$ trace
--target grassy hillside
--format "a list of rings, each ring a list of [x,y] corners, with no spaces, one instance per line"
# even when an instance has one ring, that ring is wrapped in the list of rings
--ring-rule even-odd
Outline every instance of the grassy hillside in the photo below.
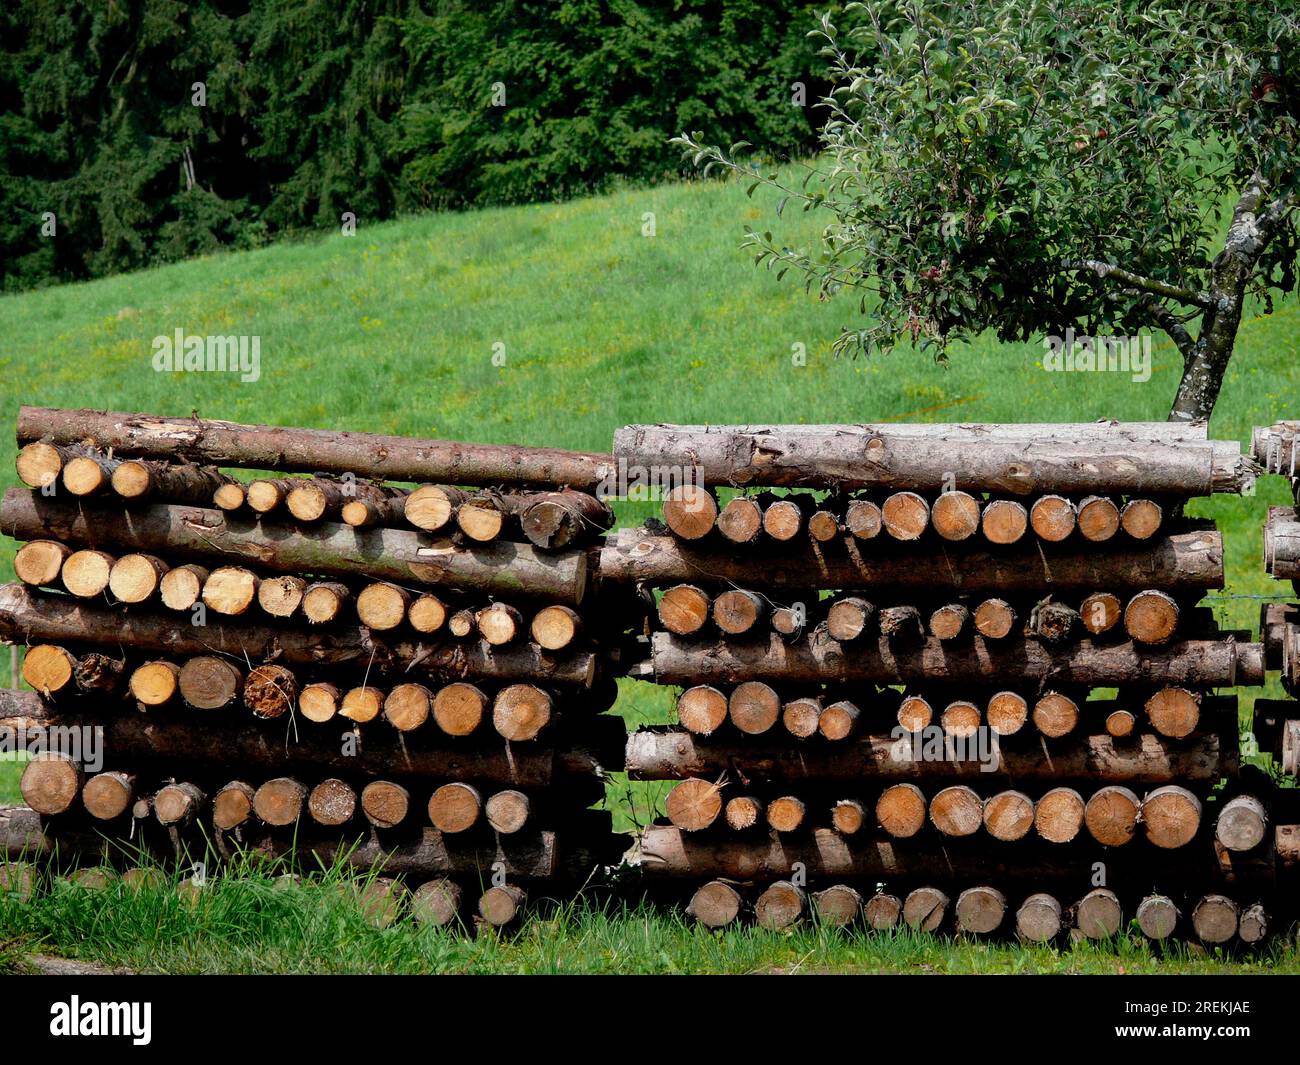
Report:
[[[755,269],[738,247],[743,225],[771,226],[771,204],[734,186],[692,183],[552,205],[416,218],[249,253],[213,257],[102,281],[0,299],[0,427],[11,426],[20,403],[101,407],[317,427],[607,450],[615,427],[634,421],[741,422],[1159,419],[1166,415],[1181,364],[1171,344],[1156,340],[1151,381],[1139,384],[1117,373],[1061,374],[1042,370],[1043,344],[1005,345],[989,339],[958,347],[945,367],[913,351],[858,362],[832,358],[830,343],[856,311],[851,300],[821,304],[792,282]],[[1250,426],[1299,414],[1295,301],[1286,301],[1271,316],[1246,323],[1213,427],[1214,436],[1248,440]],[[1192,512],[1217,518],[1227,539],[1228,592],[1211,600],[1220,619],[1236,628],[1255,626],[1261,597],[1282,594],[1262,573],[1260,524],[1266,505],[1287,498],[1284,482],[1270,477],[1255,498],[1199,501]],[[190,334],[247,334],[261,337],[261,379],[243,384],[233,375],[155,373],[151,366],[151,338],[180,328]],[[667,691],[627,682],[619,708],[632,721],[668,720]],[[662,787],[637,788],[631,798],[621,785],[616,796],[626,817],[644,820]],[[781,225],[792,243],[815,235],[821,223],[815,216],[790,216]],[[14,484],[12,435],[0,433],[0,483]],[[10,579],[14,543],[0,537],[0,579]],[[13,773],[0,775],[0,801],[15,796]],[[806,350],[806,365],[792,364],[796,344]],[[622,518],[639,520],[637,507],[626,506]],[[0,681],[7,680],[8,656],[0,660]],[[642,235],[651,213],[655,236]]]

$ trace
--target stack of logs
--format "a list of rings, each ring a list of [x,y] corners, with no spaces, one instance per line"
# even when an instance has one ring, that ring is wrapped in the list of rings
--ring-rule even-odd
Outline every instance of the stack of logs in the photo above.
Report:
[[[679,688],[676,727],[640,730],[629,737],[626,765],[635,779],[676,781],[665,802],[667,822],[645,828],[633,853],[648,879],[689,900],[688,912],[708,927],[726,926],[751,910],[759,925],[779,929],[811,915],[828,923],[1014,933],[1033,941],[1113,935],[1131,919],[1153,940],[1181,931],[1207,944],[1257,943],[1266,935],[1277,855],[1265,803],[1239,779],[1236,700],[1212,690],[1263,683],[1265,649],[1247,633],[1219,631],[1201,596],[1223,586],[1223,544],[1214,526],[1181,517],[1188,497],[1248,491],[1256,468],[1237,443],[1210,441],[1204,424],[1103,423],[1075,425],[630,426],[617,433],[614,451],[619,466],[676,478],[663,503],[663,522],[611,536],[601,555],[601,579],[656,590],[646,657],[632,674]]]
[[[0,587],[0,640],[25,646],[22,676],[34,691],[0,695],[0,731],[7,743],[38,751],[20,781],[26,806],[0,815],[0,850],[13,861],[54,853],[103,877],[135,863],[141,852],[193,861],[260,855],[292,858],[302,870],[338,861],[381,874],[368,888],[370,908],[388,921],[405,901],[418,919],[443,924],[470,910],[491,926],[510,922],[535,886],[574,886],[620,854],[602,802],[605,770],[621,768],[624,732],[620,719],[604,716],[617,694],[601,648],[603,602],[589,595],[592,556],[613,517],[593,491],[610,470],[606,455],[24,406],[18,418],[18,475],[27,488],[8,490],[0,507],[0,530],[18,541],[15,584]]]

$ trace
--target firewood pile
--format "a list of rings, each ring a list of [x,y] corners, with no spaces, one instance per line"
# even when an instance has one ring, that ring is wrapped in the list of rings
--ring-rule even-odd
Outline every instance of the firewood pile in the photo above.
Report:
[[[1205,425],[1113,422],[1081,425],[629,426],[616,433],[614,457],[620,468],[677,473],[658,520],[611,535],[600,554],[601,580],[655,590],[655,607],[633,675],[679,689],[676,726],[641,730],[628,737],[626,765],[633,779],[677,782],[665,799],[666,822],[645,827],[632,854],[649,880],[678,895],[698,922],[716,928],[750,917],[767,929],[805,920],[1019,935],[1035,941],[1112,935],[1133,920],[1153,940],[1177,934],[1212,945],[1263,940],[1275,894],[1284,828],[1271,825],[1267,779],[1239,773],[1237,700],[1214,691],[1264,683],[1266,649],[1248,633],[1222,631],[1201,598],[1224,584],[1223,542],[1214,525],[1181,516],[1190,497],[1250,491],[1257,468],[1235,442],[1209,440]]]
[[[18,542],[15,584],[0,587],[0,640],[25,647],[22,675],[33,690],[0,693],[0,735],[37,752],[20,781],[26,807],[0,816],[0,846],[12,862],[52,855],[82,867],[128,869],[144,854],[204,863],[244,856],[289,857],[304,871],[338,862],[382,874],[368,889],[373,910],[442,924],[469,912],[493,926],[510,922],[533,890],[569,891],[620,855],[603,801],[606,770],[620,768],[625,735],[621,720],[605,715],[617,693],[602,645],[610,603],[592,593],[592,557],[613,517],[594,489],[608,472],[607,455],[25,406],[17,426],[19,487],[5,493],[0,529]]]

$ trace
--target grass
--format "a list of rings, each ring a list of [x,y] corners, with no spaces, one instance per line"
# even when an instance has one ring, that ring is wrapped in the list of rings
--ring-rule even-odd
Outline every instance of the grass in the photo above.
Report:
[[[11,425],[19,405],[86,406],[424,436],[607,450],[615,427],[630,422],[1070,421],[1109,417],[1158,421],[1166,415],[1181,367],[1172,345],[1156,339],[1151,380],[1140,384],[1118,373],[1044,373],[1042,343],[1002,344],[988,337],[954,348],[947,366],[910,350],[857,362],[833,358],[830,343],[856,312],[850,299],[822,304],[795,284],[754,268],[738,247],[744,225],[771,226],[773,204],[732,184],[686,183],[550,205],[417,217],[242,254],[224,254],[119,277],[0,298],[0,424]],[[650,968],[690,968],[703,936],[665,916],[568,911],[511,945],[446,947],[458,972],[489,965],[539,968],[567,939],[606,945],[580,955],[599,970],[619,966],[618,934],[638,938],[634,950]],[[1248,441],[1251,426],[1297,414],[1297,301],[1286,300],[1272,314],[1245,322],[1214,421],[1214,436]],[[1228,590],[1209,599],[1221,624],[1254,629],[1261,600],[1286,594],[1262,572],[1261,522],[1267,505],[1289,499],[1285,481],[1267,477],[1254,498],[1197,500],[1191,513],[1216,518],[1225,536]],[[233,375],[157,373],[151,367],[152,337],[187,332],[260,336],[261,378],[244,384]],[[920,966],[1036,964],[1037,953],[1007,947],[890,946],[839,939],[823,964],[856,967]],[[773,938],[746,931],[720,937],[699,964],[727,971],[789,965],[827,940],[820,931]],[[671,720],[672,690],[627,681],[617,709],[631,725]],[[609,796],[621,828],[650,819],[668,786],[613,782]],[[59,949],[97,950],[90,940],[53,931],[57,893],[0,928],[58,935]],[[781,221],[781,235],[793,243],[815,237],[821,220],[799,214]],[[12,438],[0,437],[0,486],[14,483]],[[0,802],[16,799],[17,766],[0,761]],[[14,542],[0,539],[0,579],[11,579]],[[441,939],[418,935],[401,965]],[[645,506],[622,504],[621,521],[638,521]],[[214,943],[202,964],[221,966],[221,947]],[[245,963],[232,949],[230,967],[259,963],[253,946]],[[149,957],[125,937],[121,956]],[[1244,724],[1256,692],[1241,691]],[[0,655],[0,684],[9,680],[8,657]],[[303,956],[328,965],[327,952]],[[1261,694],[1281,694],[1275,680]],[[652,213],[654,236],[642,235]]]

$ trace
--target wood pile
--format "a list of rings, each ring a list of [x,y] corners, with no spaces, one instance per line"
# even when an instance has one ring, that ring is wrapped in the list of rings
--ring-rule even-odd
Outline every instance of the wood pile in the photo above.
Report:
[[[128,865],[140,851],[195,861],[249,854],[292,859],[301,869],[339,861],[395,879],[417,917],[444,923],[470,911],[489,924],[506,924],[539,886],[580,884],[620,854],[602,803],[606,771],[622,767],[624,729],[608,711],[617,695],[603,640],[610,603],[592,592],[592,558],[613,518],[594,490],[609,471],[607,455],[111,413],[23,407],[18,420],[20,489],[8,490],[0,507],[0,530],[22,543],[14,560],[18,582],[0,588],[0,640],[25,647],[22,675],[33,691],[0,693],[0,737],[38,752],[21,779],[26,808],[0,817],[0,847],[11,860],[53,853],[84,864]],[[94,742],[101,756],[92,767],[74,745]]]
[[[640,730],[628,738],[626,764],[633,779],[672,781],[663,822],[644,829],[632,854],[648,878],[678,892],[697,921],[717,928],[751,915],[762,927],[783,928],[801,919],[1012,933],[1043,942],[1064,933],[1110,936],[1133,920],[1153,940],[1180,932],[1210,945],[1264,938],[1280,865],[1293,862],[1293,842],[1274,832],[1267,790],[1239,770],[1237,702],[1214,691],[1264,683],[1266,647],[1246,633],[1221,630],[1201,597],[1223,586],[1223,543],[1214,525],[1181,516],[1190,497],[1251,491],[1256,467],[1235,442],[1209,440],[1205,424],[1105,423],[1078,425],[629,426],[616,433],[614,459],[622,469],[685,471],[664,495],[661,521],[611,536],[600,553],[600,580],[654,591],[632,675],[677,688],[677,726]]]

